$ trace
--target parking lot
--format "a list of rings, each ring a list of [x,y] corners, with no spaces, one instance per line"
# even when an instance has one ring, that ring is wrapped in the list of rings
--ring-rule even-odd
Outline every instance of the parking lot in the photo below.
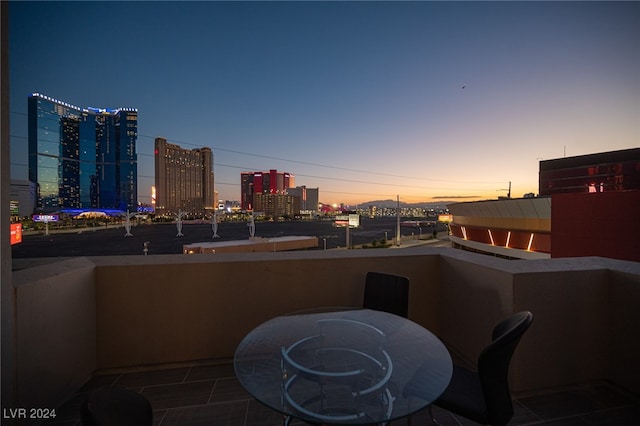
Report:
[[[217,233],[220,239],[213,239],[213,228],[211,224],[194,224],[184,223],[182,227],[182,236],[177,236],[178,232],[175,223],[156,224],[140,224],[132,227],[130,236],[125,237],[125,227],[103,228],[86,228],[77,231],[60,233],[53,231],[48,234],[24,235],[22,243],[12,246],[13,258],[68,257],[81,256],[124,255],[144,255],[145,241],[148,248],[148,254],[180,254],[184,244],[207,241],[245,240],[250,237],[247,222],[223,222],[218,225]],[[317,236],[319,241],[318,249],[330,249],[346,246],[346,228],[334,226],[333,221],[321,221],[255,222],[255,236],[266,238],[285,236]],[[374,240],[379,243],[383,239],[393,239],[396,233],[397,221],[393,218],[386,219],[362,219],[360,227],[349,230],[351,245],[371,244]],[[401,235],[431,234],[432,228],[425,226],[421,227],[401,227]]]

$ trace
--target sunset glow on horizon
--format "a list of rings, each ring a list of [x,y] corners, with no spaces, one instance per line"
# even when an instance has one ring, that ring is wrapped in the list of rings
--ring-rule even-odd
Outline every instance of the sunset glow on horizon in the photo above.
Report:
[[[160,136],[184,148],[211,147],[214,155],[215,188],[223,200],[239,200],[241,172],[275,169],[295,175],[296,185],[319,188],[321,202],[350,204],[399,198],[403,202],[473,201],[506,196],[511,183],[511,197],[538,192],[539,161],[629,148],[640,147],[640,2],[10,2],[11,174],[14,179],[27,179],[27,96],[35,91],[81,107],[134,108],[138,109],[138,201],[150,204],[154,175],[154,139]]]

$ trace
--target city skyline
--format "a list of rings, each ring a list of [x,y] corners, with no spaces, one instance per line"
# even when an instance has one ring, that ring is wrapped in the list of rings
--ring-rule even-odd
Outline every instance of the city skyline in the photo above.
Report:
[[[138,108],[138,200],[149,204],[154,180],[153,144],[156,136],[189,149],[207,147],[213,149],[216,189],[222,199],[239,200],[241,171],[286,170],[296,176],[296,184],[319,188],[322,203],[352,203],[400,197],[403,202],[497,198],[512,184],[512,196],[538,192],[538,161],[636,147],[640,144],[640,10],[639,3],[331,2],[110,2],[11,2],[10,8],[11,163],[13,179],[27,179],[27,97],[34,91],[80,106],[131,107]]]

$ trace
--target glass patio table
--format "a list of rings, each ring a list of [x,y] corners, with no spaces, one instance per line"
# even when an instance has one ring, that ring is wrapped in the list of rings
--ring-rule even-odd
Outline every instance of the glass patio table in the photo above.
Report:
[[[313,424],[377,424],[408,416],[424,408],[437,399],[448,386],[452,373],[452,362],[448,351],[439,339],[423,327],[405,318],[379,311],[358,309],[353,310],[282,316],[271,319],[251,331],[239,344],[234,357],[234,367],[237,378],[247,391],[260,402],[282,414],[285,425],[292,417]]]

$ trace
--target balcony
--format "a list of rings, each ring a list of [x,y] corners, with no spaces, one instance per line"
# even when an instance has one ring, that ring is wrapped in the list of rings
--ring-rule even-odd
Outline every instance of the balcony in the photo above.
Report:
[[[103,385],[127,386],[140,391],[153,403],[156,425],[223,424],[277,424],[280,418],[250,398],[234,380],[231,360],[238,342],[255,326],[272,317],[297,310],[322,306],[360,306],[366,272],[370,270],[402,274],[411,278],[409,318],[433,331],[448,345],[458,362],[472,364],[489,338],[493,324],[514,311],[529,310],[535,314],[534,323],[521,342],[511,363],[511,388],[517,400],[513,424],[600,424],[606,419],[613,424],[630,424],[630,419],[640,419],[640,340],[640,263],[598,258],[576,258],[512,261],[446,248],[417,247],[398,250],[359,250],[203,255],[119,256],[40,261],[26,264],[14,259],[13,283],[16,289],[16,394],[18,407],[60,407],[57,424],[77,424],[79,403],[87,389]],[[442,424],[469,424],[445,411],[435,411]]]

